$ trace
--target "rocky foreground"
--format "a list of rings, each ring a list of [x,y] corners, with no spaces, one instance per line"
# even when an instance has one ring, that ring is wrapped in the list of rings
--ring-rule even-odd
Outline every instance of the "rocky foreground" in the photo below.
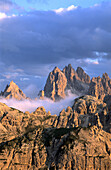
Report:
[[[67,169],[68,170],[92,170],[96,169],[107,170],[111,169],[111,101],[111,96],[107,96],[103,101],[91,96],[86,95],[79,98],[75,99],[73,106],[61,111],[59,116],[55,115],[51,115],[50,112],[45,111],[44,107],[40,107],[36,109],[33,113],[26,112],[24,113],[18,110],[9,107],[2,103],[0,103],[0,154],[0,169],[3,170],[9,169],[10,170],[35,170],[49,170],[47,169],[63,170]]]

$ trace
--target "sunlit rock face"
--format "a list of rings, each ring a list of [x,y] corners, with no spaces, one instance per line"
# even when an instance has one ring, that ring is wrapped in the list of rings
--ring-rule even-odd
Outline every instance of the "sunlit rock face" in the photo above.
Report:
[[[5,92],[1,92],[0,96],[5,98],[8,99],[14,99],[21,100],[26,99],[26,97],[22,90],[12,81],[11,81],[9,85],[7,85],[4,91]]]
[[[65,170],[80,169],[97,169],[108,170],[110,169],[111,153],[111,142],[110,123],[107,116],[111,117],[110,106],[110,102],[108,102],[109,97],[103,102],[95,97],[87,95],[75,99],[72,107],[67,107],[67,110],[63,109],[59,114],[59,116],[53,115],[52,116],[50,112],[46,112],[45,107],[40,107],[35,110],[35,112],[29,113],[28,111],[24,113],[17,109],[11,108],[4,104],[0,103],[0,160],[0,169],[22,169],[20,170],[29,169],[47,169],[61,169]]]
[[[93,77],[90,81],[90,76],[80,67],[79,66],[75,72],[74,68],[73,68],[70,63],[67,67],[66,65],[63,70],[58,69],[60,68],[55,67],[55,69],[51,72],[50,73],[47,79],[47,81],[44,88],[44,91],[42,91],[41,98],[45,98],[43,97],[45,96],[53,100],[54,101],[59,100],[67,96],[69,90],[73,93],[77,94],[79,96],[89,94],[87,95],[91,95],[103,100],[106,95],[110,95],[111,93],[111,80],[108,75],[107,73],[104,73],[102,77],[102,79],[100,76],[96,77]]]
[[[47,81],[44,88],[44,95],[49,98],[50,98],[54,101],[64,98],[67,94],[67,90],[71,90],[72,93],[76,93],[87,94],[89,86],[90,81],[90,77],[86,74],[82,68],[78,67],[76,72],[72,67],[70,63],[69,65],[64,67],[63,71],[62,71],[57,67],[51,72],[50,73],[47,79]]]
[[[88,93],[91,95],[92,95],[98,98],[103,100],[106,94],[107,95],[111,95],[111,80],[108,75],[107,73],[104,73],[101,79],[100,75],[99,77],[93,77],[90,84],[89,91]]]
[[[52,72],[51,71],[49,75],[45,86],[44,89],[45,96],[50,98],[55,101],[57,98],[57,100],[65,97],[65,91],[67,84],[67,80],[65,76],[62,72],[58,67],[55,67],[55,68]]]

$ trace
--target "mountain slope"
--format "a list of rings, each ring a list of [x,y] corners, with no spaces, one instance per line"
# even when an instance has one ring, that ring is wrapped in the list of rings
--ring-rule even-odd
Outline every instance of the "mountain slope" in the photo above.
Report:
[[[74,68],[73,68],[70,63],[67,67],[66,65],[63,70],[58,69],[60,68],[55,67],[55,69],[51,72],[50,72],[45,85],[44,90],[43,89],[40,93],[40,95],[43,100],[44,96],[45,96],[53,100],[54,101],[59,100],[63,98],[67,95],[69,89],[72,93],[78,94],[77,95],[79,96],[89,94],[87,95],[91,95],[103,100],[106,95],[111,95],[111,80],[108,75],[107,73],[104,73],[102,77],[98,76],[99,77],[93,77],[90,81],[90,76],[80,67],[79,66],[75,72]]]
[[[76,72],[72,67],[70,63],[69,65],[64,67],[63,71],[61,70],[57,67],[51,72],[50,72],[45,85],[44,90],[45,91],[41,91],[40,95],[42,98],[45,96],[52,99],[54,101],[64,98],[67,94],[67,91],[70,90],[74,93],[81,94],[87,94],[89,86],[90,81],[90,77],[86,74],[82,68],[78,67]],[[44,96],[43,95],[44,93]]]
[[[7,85],[3,93],[2,91],[0,95],[1,96],[7,99],[12,99],[10,98],[20,100],[26,99],[26,96],[25,95],[19,87],[12,81],[11,81],[9,85]]]
[[[96,169],[109,170],[111,162],[111,144],[110,123],[108,117],[111,116],[110,108],[111,104],[106,99],[105,103],[92,96],[87,95],[76,99],[74,102],[73,107],[69,107],[65,110],[62,110],[59,116],[53,115],[45,111],[44,107],[40,107],[36,109],[36,111],[31,113],[27,112],[24,113],[16,109],[8,107],[4,104],[0,103],[1,112],[0,129],[1,134],[0,141],[0,169],[22,169],[20,170],[28,169],[26,170],[35,169],[45,169],[43,170],[54,169],[68,170],[77,169]]]

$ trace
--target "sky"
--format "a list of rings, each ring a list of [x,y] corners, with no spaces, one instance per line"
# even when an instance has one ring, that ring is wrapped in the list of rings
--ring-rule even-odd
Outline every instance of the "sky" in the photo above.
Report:
[[[107,72],[111,78],[111,0],[52,0],[0,0],[0,91],[4,89],[7,83],[8,83],[12,80],[16,82],[19,86],[28,96],[35,97],[41,88],[43,89],[48,75],[50,71],[52,71],[55,66],[58,66],[62,70],[66,64],[67,66],[70,62],[75,69],[79,66],[83,68],[91,77],[96,76],[102,76],[103,72]]]

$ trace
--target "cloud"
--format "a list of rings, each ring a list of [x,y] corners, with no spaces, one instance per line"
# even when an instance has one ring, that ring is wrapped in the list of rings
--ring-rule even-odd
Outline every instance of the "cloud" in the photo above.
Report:
[[[60,14],[64,12],[71,11],[77,9],[77,6],[72,5],[67,8],[63,8],[55,9],[54,12],[57,12],[55,13]]]
[[[62,109],[66,109],[68,106],[72,106],[74,102],[74,100],[77,96],[73,94],[69,94],[70,95],[65,98],[65,99],[58,102],[54,102],[51,100],[47,98],[44,100],[39,100],[41,99],[35,100],[28,100],[28,99],[23,101],[19,101],[11,99],[9,100],[4,99],[0,99],[0,102],[4,103],[10,107],[13,107],[20,110],[24,112],[26,111],[33,112],[37,109],[36,108],[43,106],[44,106],[44,107],[48,113],[49,110],[53,116],[55,114],[59,115],[59,114]]]
[[[98,65],[99,63],[99,61],[91,59],[87,59],[89,58],[85,59],[85,62],[89,64],[94,64]]]
[[[0,19],[8,18],[6,17],[8,16],[4,13],[1,13],[0,11]]]
[[[0,11],[8,11],[12,9],[17,7],[17,4],[11,0],[0,0]]]
[[[11,15],[7,15],[6,13],[0,12],[0,20],[7,18],[15,17],[17,16],[13,14]]]
[[[64,12],[60,15],[53,11],[31,11],[26,13],[22,16],[18,16],[9,18],[5,18],[0,21],[0,35],[2,35],[0,42],[0,59],[7,67],[13,65],[17,68],[25,70],[25,73],[39,76],[46,76],[52,68],[52,66],[59,65],[63,62],[68,64],[72,60],[81,66],[83,65],[88,68],[90,73],[90,69],[89,65],[93,64],[93,70],[97,66],[102,65],[102,62],[106,61],[111,59],[111,26],[110,22],[111,16],[111,2],[107,3],[103,3],[99,5],[88,8],[81,8],[79,7],[75,10],[73,6],[67,8],[66,12]],[[109,71],[104,63],[104,68],[100,69],[110,73],[110,69]],[[99,58],[101,58],[101,62],[86,62],[87,58],[91,61],[99,61]],[[82,63],[78,61],[84,61]]]

